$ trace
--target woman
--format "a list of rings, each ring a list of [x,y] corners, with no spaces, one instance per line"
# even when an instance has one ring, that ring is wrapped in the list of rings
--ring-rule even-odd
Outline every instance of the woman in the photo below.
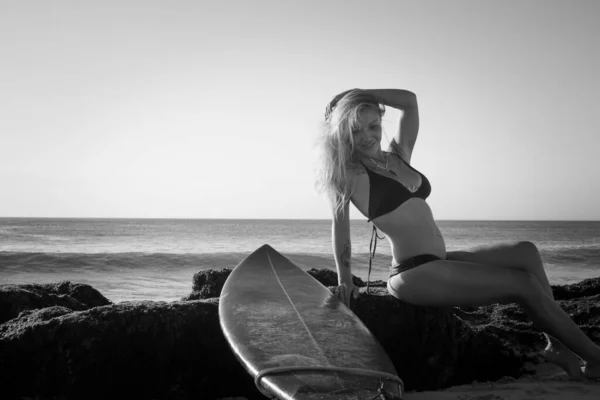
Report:
[[[553,299],[552,291],[536,246],[528,241],[479,248],[468,251],[447,252],[443,236],[437,226],[426,200],[432,188],[426,177],[411,166],[411,158],[418,134],[419,119],[416,95],[409,91],[387,89],[367,90],[353,89],[337,95],[327,107],[321,146],[322,153],[320,183],[328,195],[332,206],[332,239],[339,280],[336,295],[348,305],[358,291],[351,279],[351,252],[349,210],[349,201],[380,230],[385,233],[390,243],[393,257],[387,289],[395,298],[417,305],[438,307],[516,303],[521,305],[536,325],[543,331],[549,343],[543,354],[550,361],[558,365],[574,378],[600,378],[600,348],[585,335]],[[398,130],[386,152],[381,149],[381,121],[386,105],[403,111]],[[585,362],[585,368],[581,369],[578,354]]]

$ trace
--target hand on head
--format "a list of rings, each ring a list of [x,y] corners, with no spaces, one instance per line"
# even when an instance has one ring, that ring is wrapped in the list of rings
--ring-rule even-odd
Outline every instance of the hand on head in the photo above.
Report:
[[[347,94],[352,91],[360,91],[360,89],[353,89],[347,90],[345,91],[340,93],[333,98],[329,103],[326,108],[325,114],[325,118],[328,118],[335,108],[338,102]]]
[[[369,103],[377,105],[380,103],[375,96],[368,90],[365,90],[356,88],[354,89],[347,90],[335,96],[329,103],[326,108],[325,115],[325,119],[329,118],[330,115],[334,110],[338,104],[338,102],[347,96],[354,102],[361,103]]]

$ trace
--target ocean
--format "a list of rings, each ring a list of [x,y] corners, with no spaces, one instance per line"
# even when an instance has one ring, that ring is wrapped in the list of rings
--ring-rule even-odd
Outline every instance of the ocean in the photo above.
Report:
[[[0,284],[45,283],[65,280],[92,285],[113,302],[140,300],[175,301],[191,292],[193,273],[207,269],[234,268],[243,258],[263,244],[269,244],[302,268],[327,268],[335,270],[331,241],[331,222],[327,220],[140,219],[65,219],[43,218],[0,218]],[[467,249],[474,246],[524,240],[533,241],[540,250],[551,284],[565,284],[600,276],[600,221],[437,221],[449,251]],[[372,225],[363,220],[351,220],[352,272],[363,279],[367,278],[369,246]],[[391,261],[391,250],[385,238],[378,241],[371,279],[386,279]]]

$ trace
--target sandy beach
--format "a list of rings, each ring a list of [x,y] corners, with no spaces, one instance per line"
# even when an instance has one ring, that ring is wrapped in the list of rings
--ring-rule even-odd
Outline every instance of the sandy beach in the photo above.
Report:
[[[545,400],[569,400],[573,399],[584,400],[600,400],[600,380],[593,380],[577,381],[570,379],[562,369],[550,363],[543,362],[536,365],[530,364],[527,369],[533,374],[529,376],[516,379],[507,377],[495,382],[475,383],[468,385],[456,386],[440,391],[406,392],[403,399],[410,400]]]

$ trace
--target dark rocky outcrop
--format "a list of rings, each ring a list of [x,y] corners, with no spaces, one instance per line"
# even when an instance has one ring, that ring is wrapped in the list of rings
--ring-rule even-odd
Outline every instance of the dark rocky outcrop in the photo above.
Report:
[[[504,346],[494,333],[478,333],[454,315],[451,309],[422,307],[412,305],[399,301],[388,294],[385,284],[376,285],[368,296],[362,287],[361,294],[352,307],[353,310],[369,328],[383,346],[393,362],[399,375],[410,390],[423,390],[427,388],[441,388],[460,383],[478,381],[496,380],[506,375],[518,376],[521,371],[522,361],[509,347]]]
[[[259,398],[252,379],[239,365],[227,344],[218,324],[218,298],[200,301],[180,302],[125,302],[62,315],[46,320],[41,319],[31,322],[31,314],[4,323],[0,340],[0,374],[3,382],[0,390],[4,399],[39,396],[49,398],[61,395],[76,399],[126,398],[131,399],[211,399],[238,393],[253,393]]]
[[[22,311],[33,310],[53,306],[65,307],[75,311],[86,310],[95,307],[111,304],[99,291],[88,285],[64,281],[64,282],[45,284],[0,285],[0,324],[18,316]]]
[[[190,300],[211,298],[220,296],[221,290],[227,278],[232,270],[228,268],[224,268],[219,270],[215,270],[211,269],[197,272],[193,275],[192,282],[192,293],[188,296],[181,299],[183,300]]]
[[[218,296],[230,270],[204,271],[194,276],[194,292],[182,302],[127,302],[112,304],[91,287],[65,282],[54,285],[0,285],[0,302],[5,322],[0,325],[0,397],[7,399],[29,397],[54,398],[213,399],[231,396],[262,399],[250,376],[238,362],[223,336],[218,319]],[[533,354],[544,345],[543,338],[516,305],[463,308],[426,308],[406,304],[388,295],[384,282],[372,282],[369,295],[364,287],[352,306],[353,311],[362,319],[388,352],[408,390],[436,389],[452,385],[497,379],[505,375],[516,377],[524,373],[524,363],[535,359]],[[599,278],[567,286],[554,287],[559,303],[591,338],[600,343]],[[337,277],[333,271],[311,270],[311,274],[328,286],[336,285]],[[359,287],[365,284],[357,278]]]
[[[600,295],[600,278],[593,278],[584,280],[575,284],[567,285],[551,285],[555,299],[558,300],[566,300],[597,295]]]
[[[0,325],[0,335],[20,327],[25,327],[49,320],[72,312],[74,311],[66,307],[56,306],[50,306],[50,307],[34,310],[30,310],[22,311],[17,318],[12,319],[5,323]]]
[[[531,362],[540,360],[536,354],[544,348],[546,344],[544,336],[533,325],[528,317],[519,306],[513,304],[509,305],[496,305],[481,307],[474,307],[452,308],[453,312],[470,326],[475,331],[492,333],[499,337],[507,346],[511,346],[520,355]],[[600,344],[600,278],[592,278],[574,284],[561,286],[552,286],[554,296],[557,302],[581,329],[584,333],[594,341]]]
[[[188,295],[180,299],[184,301],[202,299],[216,297],[220,296],[222,287],[232,270],[228,268],[223,268],[218,270],[210,269],[197,272],[193,275],[192,292]],[[317,279],[319,282],[328,287],[337,285],[337,273],[331,270],[325,269],[320,270],[312,268],[307,272]],[[353,276],[353,281],[355,285],[361,287],[366,285],[360,277]],[[381,284],[381,280],[377,283]]]

